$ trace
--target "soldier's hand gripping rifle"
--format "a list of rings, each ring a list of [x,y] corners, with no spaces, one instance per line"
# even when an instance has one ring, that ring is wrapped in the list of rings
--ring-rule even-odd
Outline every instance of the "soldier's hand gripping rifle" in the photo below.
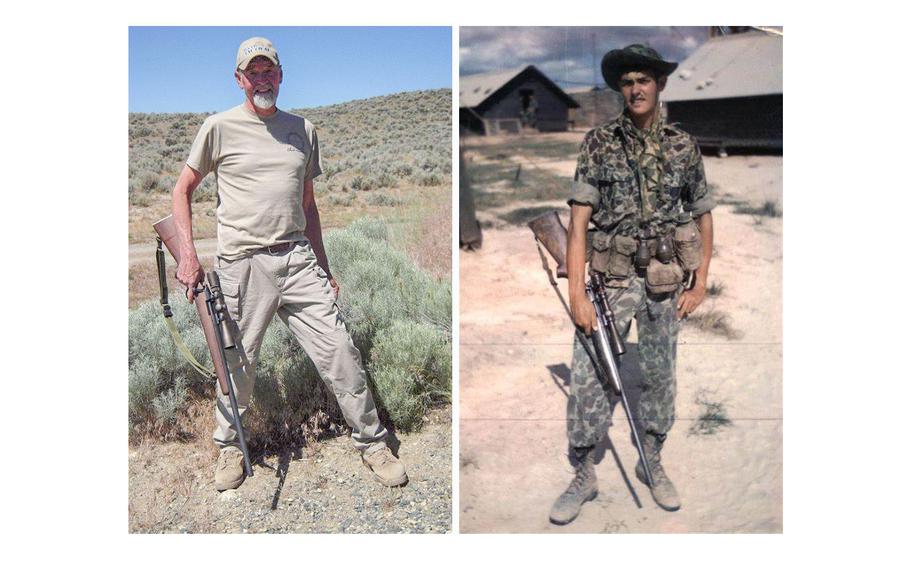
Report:
[[[619,395],[627,418],[634,442],[644,468],[648,484],[653,487],[653,483],[649,465],[633,417],[619,370],[617,358],[625,353],[625,347],[616,327],[614,314],[609,303],[602,275],[592,271],[590,280],[586,286],[586,294],[594,306],[597,322],[590,341],[581,329],[575,326],[576,336],[590,358],[595,372],[603,385]],[[567,278],[566,256],[567,246],[567,232],[556,211],[551,211],[527,223],[533,232],[544,269],[547,273],[552,286],[573,323],[571,311],[561,293],[550,269],[541,245],[546,249],[557,263],[557,278]],[[594,345],[594,351],[590,345],[592,341]]]
[[[168,216],[153,225],[158,237],[158,247],[156,255],[161,293],[161,302],[167,324],[178,348],[197,371],[210,378],[217,379],[222,394],[228,396],[231,406],[233,426],[238,436],[238,440],[243,457],[246,476],[253,477],[253,471],[240,415],[234,387],[226,357],[225,350],[237,348],[227,320],[227,311],[220,285],[219,277],[215,271],[207,273],[207,282],[201,282],[202,288],[194,290],[195,296],[194,301],[206,341],[214,366],[214,370],[207,369],[195,359],[180,337],[172,320],[172,313],[168,301],[163,245],[167,248],[179,265],[180,257],[176,227],[172,216]]]

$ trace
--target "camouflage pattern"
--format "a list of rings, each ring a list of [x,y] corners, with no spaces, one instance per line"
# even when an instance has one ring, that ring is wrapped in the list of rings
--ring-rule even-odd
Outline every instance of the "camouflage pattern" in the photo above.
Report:
[[[659,155],[653,157],[654,150],[646,156],[645,172],[641,170],[640,158],[644,149],[625,112],[612,121],[587,133],[581,147],[569,204],[585,204],[593,207],[592,223],[604,233],[638,237],[642,222],[658,234],[664,234],[674,226],[711,210],[715,204],[706,183],[701,155],[694,138],[672,124],[658,123]],[[639,177],[643,175],[657,180],[647,193],[647,217],[642,217],[642,192]]]
[[[638,347],[641,375],[641,394],[636,406],[633,397],[629,397],[640,434],[649,433],[662,440],[673,426],[675,416],[674,405],[676,389],[675,371],[676,349],[679,326],[676,316],[676,293],[654,295],[646,293],[644,277],[636,276],[630,279],[629,288],[610,288],[608,298],[615,315],[617,328],[625,341],[631,328],[632,317],[637,320]],[[611,424],[612,408],[620,399],[603,385],[597,377],[588,354],[575,336],[569,394],[567,406],[567,427],[570,446],[578,447],[595,445],[603,438]]]
[[[649,486],[652,496],[657,504],[662,508],[669,511],[676,511],[681,507],[679,496],[672,482],[667,475],[661,463],[660,452],[666,436],[644,435],[643,447],[653,481],[653,486],[648,485],[647,478],[640,458],[637,463],[635,470],[637,478],[643,483]]]

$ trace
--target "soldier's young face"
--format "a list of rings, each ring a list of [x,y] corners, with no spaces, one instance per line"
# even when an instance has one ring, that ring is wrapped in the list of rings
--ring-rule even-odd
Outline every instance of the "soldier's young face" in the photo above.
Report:
[[[632,71],[622,74],[619,80],[619,86],[627,108],[632,115],[639,116],[648,116],[654,111],[658,104],[659,94],[663,89],[666,83],[666,78],[657,79],[654,73],[648,69],[640,71]]]
[[[275,106],[282,77],[281,68],[275,65],[272,61],[265,57],[260,56],[253,59],[244,70],[236,70],[235,75],[239,86],[243,89],[248,100],[258,108],[266,110]]]

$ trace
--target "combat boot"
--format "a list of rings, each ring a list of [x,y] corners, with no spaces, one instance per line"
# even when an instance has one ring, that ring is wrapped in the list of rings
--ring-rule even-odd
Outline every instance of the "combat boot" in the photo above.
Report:
[[[374,479],[383,485],[391,487],[400,486],[408,482],[408,477],[404,465],[395,457],[387,446],[383,445],[379,450],[375,450],[361,455],[364,465],[372,472]]]
[[[575,448],[575,453],[578,460],[574,478],[568,487],[557,499],[550,511],[550,519],[553,523],[562,525],[570,523],[577,517],[583,504],[588,501],[593,500],[597,495],[597,481],[594,467],[593,448]]]
[[[655,502],[663,509],[669,511],[677,511],[681,506],[678,494],[673,484],[662,467],[660,453],[664,441],[651,434],[645,434],[643,442],[644,448],[653,481],[653,486],[648,486]],[[637,478],[644,484],[648,485],[646,474],[640,458],[635,469]]]
[[[230,489],[235,489],[241,485],[245,479],[246,475],[243,465],[243,455],[240,449],[235,446],[228,446],[221,449],[221,450],[215,473],[215,486],[218,491],[224,491]]]

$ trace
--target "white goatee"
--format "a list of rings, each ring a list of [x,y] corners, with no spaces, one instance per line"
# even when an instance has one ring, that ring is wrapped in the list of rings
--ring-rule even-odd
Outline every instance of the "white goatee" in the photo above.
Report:
[[[262,110],[267,110],[271,108],[275,105],[275,97],[273,91],[268,91],[266,92],[256,92],[253,96],[253,104],[258,108]]]

